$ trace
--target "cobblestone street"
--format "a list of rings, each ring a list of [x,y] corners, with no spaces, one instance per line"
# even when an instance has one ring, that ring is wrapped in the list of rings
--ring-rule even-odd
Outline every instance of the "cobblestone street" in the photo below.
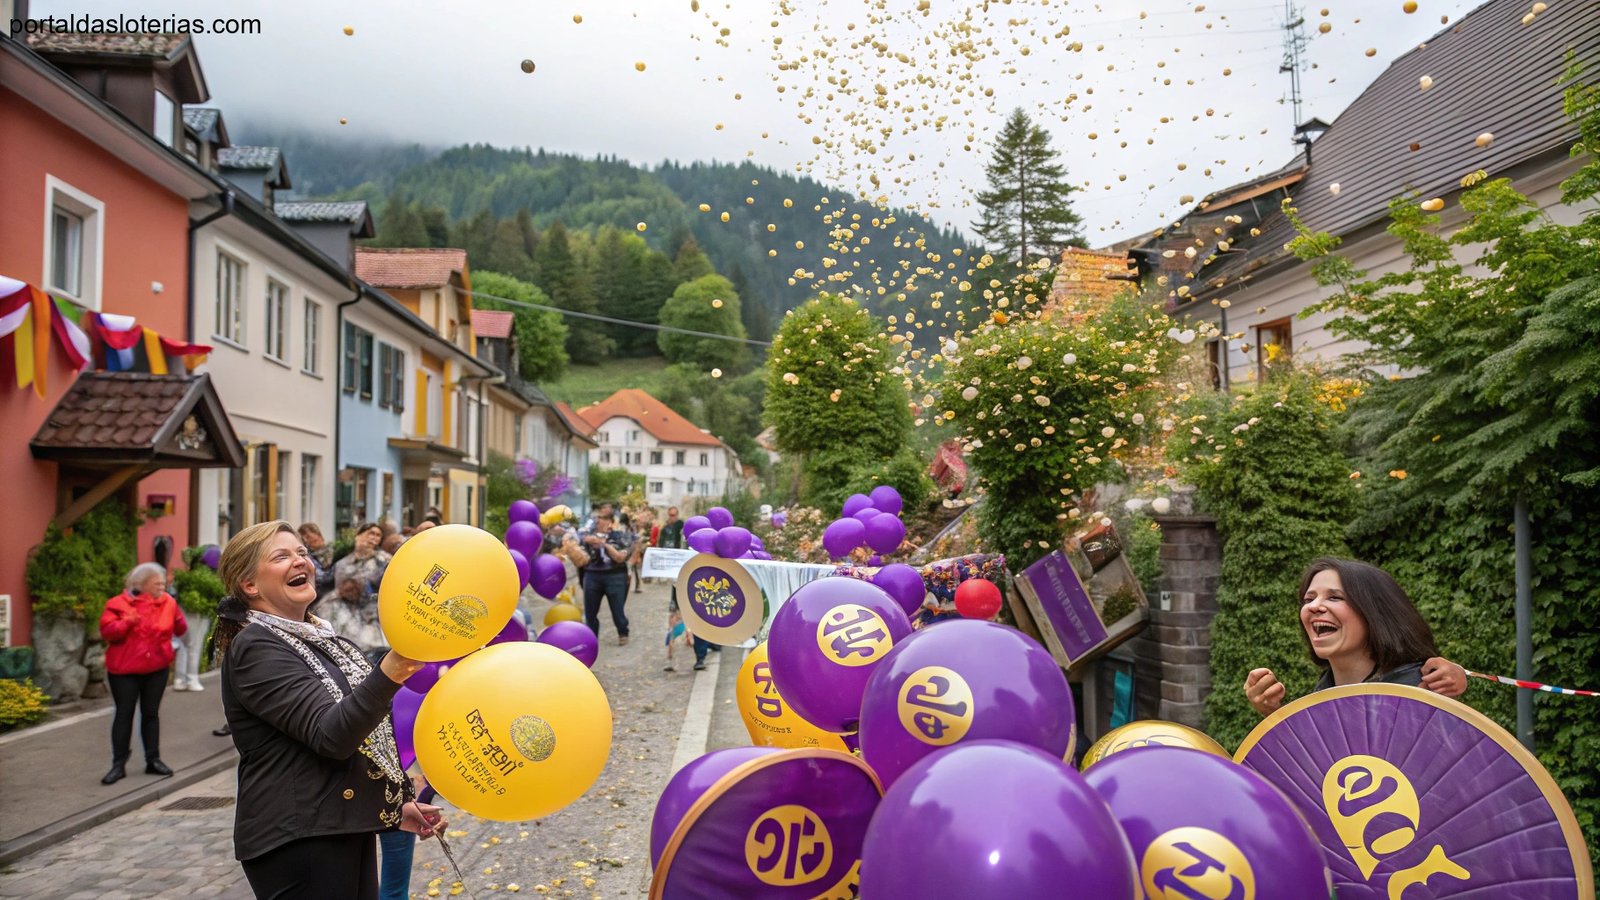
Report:
[[[480,820],[445,805],[452,847],[467,882],[459,887],[435,842],[418,842],[411,896],[479,896],[502,892],[582,898],[642,896],[647,890],[649,825],[655,802],[671,773],[681,733],[714,747],[739,742],[730,681],[739,659],[738,650],[727,650],[725,664],[697,674],[691,670],[692,655],[679,648],[674,672],[663,672],[666,586],[650,585],[628,599],[634,640],[620,648],[608,619],[603,619],[600,656],[594,668],[611,702],[615,724],[610,760],[595,786],[575,804],[536,822],[502,823]],[[76,900],[160,897],[250,897],[250,893],[232,851],[234,773],[231,769],[15,862],[0,873],[0,896]],[[684,722],[697,675],[705,680],[699,692],[706,695],[721,681],[713,703],[718,714],[708,723],[708,703],[691,710],[701,721]],[[206,809],[184,810],[182,805],[223,804]],[[690,759],[702,748],[687,749]]]

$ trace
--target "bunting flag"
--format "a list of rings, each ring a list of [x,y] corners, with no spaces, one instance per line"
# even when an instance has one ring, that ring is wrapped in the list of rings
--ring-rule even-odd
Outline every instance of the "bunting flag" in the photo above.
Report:
[[[170,374],[178,361],[189,373],[204,362],[212,347],[169,338],[138,324],[133,316],[87,311],[24,282],[0,275],[0,340],[11,337],[16,384],[22,389],[31,386],[42,399],[46,393],[52,337],[70,366],[79,370],[95,362],[108,371],[135,371],[161,375]]]

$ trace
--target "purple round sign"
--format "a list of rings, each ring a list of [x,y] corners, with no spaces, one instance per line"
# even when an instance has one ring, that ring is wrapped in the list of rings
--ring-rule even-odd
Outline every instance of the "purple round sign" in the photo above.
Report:
[[[735,751],[728,751],[683,781],[687,793],[708,776],[716,778],[682,812],[658,807],[657,824],[664,826],[674,817],[678,819],[668,839],[658,847],[654,825],[652,831],[652,856],[656,863],[649,894],[651,900],[736,900],[755,897],[789,900],[855,896],[862,844],[882,791],[868,766],[851,756],[828,750],[794,749],[761,751],[718,774]]]
[[[739,644],[756,634],[766,616],[760,588],[744,567],[736,560],[722,558],[710,552],[702,552],[683,565],[677,579],[679,605],[689,632],[696,636],[717,644]]]
[[[720,628],[729,627],[740,619],[746,605],[746,600],[740,587],[720,567],[703,566],[692,569],[689,576],[690,590],[688,602],[705,622]]]
[[[1576,900],[1593,896],[1593,876],[1587,849],[1569,804],[1545,769],[1505,730],[1470,707],[1418,688],[1383,684],[1359,684],[1319,691],[1287,705],[1263,722],[1242,743],[1234,758],[1284,792],[1302,813],[1323,848],[1340,900],[1375,900],[1403,896],[1415,886],[1429,898],[1513,896],[1521,900]]]

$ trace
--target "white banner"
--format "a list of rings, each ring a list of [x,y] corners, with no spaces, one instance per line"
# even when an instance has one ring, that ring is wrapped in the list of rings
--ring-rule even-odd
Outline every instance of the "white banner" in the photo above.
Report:
[[[661,578],[676,579],[681,567],[696,555],[697,551],[690,549],[677,549],[652,547],[645,550],[639,572],[641,578]]]

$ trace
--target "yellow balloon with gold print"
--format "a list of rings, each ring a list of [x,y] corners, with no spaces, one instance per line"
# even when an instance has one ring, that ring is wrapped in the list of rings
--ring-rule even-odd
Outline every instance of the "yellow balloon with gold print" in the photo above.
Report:
[[[552,605],[544,615],[543,623],[546,628],[559,621],[581,621],[583,617],[582,611],[571,602],[559,602]]]
[[[539,519],[541,527],[548,529],[552,525],[573,518],[573,512],[569,506],[563,504],[554,506],[542,512]]]
[[[1086,771],[1094,764],[1118,752],[1143,746],[1161,746],[1184,747],[1231,759],[1231,755],[1214,739],[1197,729],[1177,723],[1159,720],[1141,720],[1126,724],[1107,733],[1092,745],[1083,758],[1082,769]]]
[[[453,524],[427,529],[404,542],[394,555],[384,573],[379,590],[379,621],[391,648],[413,660],[440,661],[462,657],[487,644],[507,624],[516,606],[520,585],[518,570],[505,546],[489,532],[468,525]]]
[[[414,729],[417,760],[430,784],[450,803],[477,817],[510,823],[546,816],[571,804],[594,784],[608,759],[614,722],[605,692],[591,671],[568,652],[537,642],[506,642],[475,652],[453,666],[424,697]]]
[[[736,684],[736,697],[742,720],[754,745],[781,748],[819,748],[850,752],[839,735],[825,731],[799,716],[779,694],[771,677],[766,642],[761,642],[749,653],[739,671]]]

